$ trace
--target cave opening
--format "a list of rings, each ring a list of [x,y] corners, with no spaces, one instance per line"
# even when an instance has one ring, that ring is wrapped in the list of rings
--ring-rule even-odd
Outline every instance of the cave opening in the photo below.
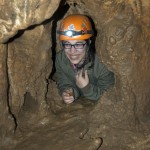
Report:
[[[56,32],[57,34],[57,27],[58,29],[57,25],[58,21],[62,19],[67,12],[69,8],[70,7],[68,3],[66,3],[66,0],[62,0],[60,3],[58,8],[53,15],[50,20],[53,20],[51,32],[51,38],[52,44],[51,49],[52,55],[53,65],[52,70],[50,74],[49,79],[53,80],[53,76],[56,70],[55,69],[55,62],[56,52],[57,44],[59,44],[55,41],[57,41]],[[46,22],[43,23],[46,24],[48,20],[48,23],[49,21],[48,19]]]
[[[57,95],[59,94],[54,90],[58,91],[57,85],[55,79],[55,75],[56,71],[55,64],[56,53],[61,49],[60,45],[60,41],[58,40],[57,33],[58,27],[60,23],[58,22],[62,19],[63,19],[66,14],[70,13],[69,10],[70,9],[76,10],[75,13],[76,14],[80,12],[77,12],[76,7],[79,5],[75,2],[67,2],[65,0],[61,1],[58,8],[50,19],[45,21],[44,24],[44,25],[49,24],[49,23],[52,19],[51,35],[52,47],[51,45],[52,59],[53,63],[52,70],[50,74],[49,79],[48,93],[52,93],[53,97],[48,94],[47,99],[49,106],[50,104],[51,110],[55,115],[60,114],[64,112],[68,112],[68,106],[66,107],[62,101],[59,100],[63,98]],[[71,113],[71,108],[74,114],[74,111],[79,109],[79,112],[82,107],[83,111],[82,113],[86,114],[86,113],[91,111],[96,104],[97,102],[92,101],[85,98],[82,98],[73,105],[75,106],[71,106],[69,109],[70,115]],[[95,25],[91,17],[89,15],[88,17],[91,23],[93,31],[94,31],[94,35],[91,41],[93,42],[91,43],[94,53],[96,52],[95,44],[97,33],[97,29],[96,31]],[[63,108],[62,110],[61,112],[61,108]],[[60,99],[56,98],[57,97],[60,97],[58,98]],[[55,98],[53,98],[54,96]],[[84,111],[85,109],[85,113]]]

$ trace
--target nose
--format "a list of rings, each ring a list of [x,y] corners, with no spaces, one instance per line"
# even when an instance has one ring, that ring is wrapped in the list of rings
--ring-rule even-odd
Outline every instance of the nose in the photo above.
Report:
[[[76,52],[75,45],[71,45],[70,53],[71,51],[71,53],[75,53]]]

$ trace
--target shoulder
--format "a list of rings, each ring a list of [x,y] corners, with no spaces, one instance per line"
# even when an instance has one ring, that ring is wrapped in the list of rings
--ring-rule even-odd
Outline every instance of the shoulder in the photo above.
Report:
[[[57,59],[58,58],[62,57],[63,53],[63,50],[58,51],[56,54]]]
[[[103,64],[100,58],[97,54],[95,54],[95,58],[94,62],[95,66],[99,66],[103,65]]]
[[[94,68],[94,73],[96,77],[100,76],[103,72],[103,71],[107,69],[106,67],[102,62],[99,56],[97,54],[95,55]]]
[[[62,50],[60,50],[60,51],[56,53],[56,61],[63,61],[65,57],[64,51]]]
[[[60,51],[56,53],[56,63],[63,64],[67,64],[68,62],[68,60],[66,56],[64,51],[62,50],[60,50]]]

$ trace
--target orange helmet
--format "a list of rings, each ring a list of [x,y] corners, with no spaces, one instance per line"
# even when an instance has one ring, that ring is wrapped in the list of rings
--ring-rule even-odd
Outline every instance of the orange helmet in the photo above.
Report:
[[[91,23],[89,19],[85,15],[81,15],[79,14],[77,15],[70,15],[63,19],[63,21],[61,22],[59,31],[57,32],[59,35],[59,39],[62,40],[84,40],[88,39],[92,36],[94,32],[93,32]]]

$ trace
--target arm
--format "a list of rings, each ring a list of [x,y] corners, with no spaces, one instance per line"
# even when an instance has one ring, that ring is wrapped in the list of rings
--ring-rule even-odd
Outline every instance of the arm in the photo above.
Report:
[[[106,91],[109,87],[114,85],[114,80],[115,82],[114,75],[111,71],[110,71],[102,64],[97,64],[95,68],[95,71],[93,73],[95,72],[97,80],[95,83],[96,84],[93,84],[89,82],[84,88],[80,88],[82,96],[83,96],[89,99],[94,100],[98,100],[100,98],[104,91]]]
[[[67,91],[65,90],[72,88],[73,90],[75,100],[76,99],[80,96],[79,91],[77,89],[76,85],[74,85],[72,81],[67,77],[67,73],[63,71],[65,70],[62,68],[67,66],[64,66],[62,61],[61,60],[59,56],[60,56],[60,55],[56,57],[55,68],[56,66],[56,78],[57,86],[59,90],[59,93],[62,95],[64,91]]]

